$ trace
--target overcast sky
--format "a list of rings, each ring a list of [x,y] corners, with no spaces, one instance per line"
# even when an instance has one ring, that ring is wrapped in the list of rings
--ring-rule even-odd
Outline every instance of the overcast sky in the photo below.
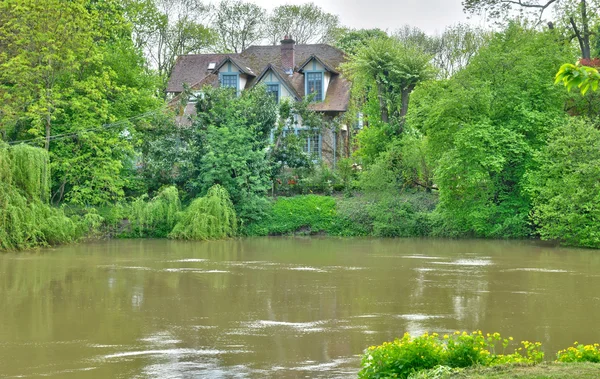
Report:
[[[461,22],[467,22],[467,18],[462,9],[461,0],[312,0],[316,4],[328,12],[339,15],[342,25],[354,28],[379,28],[391,32],[406,24],[418,27],[430,34],[443,31],[444,27]],[[310,0],[252,0],[256,4],[268,9],[284,4],[303,4]],[[468,22],[481,26],[481,21],[473,19]]]

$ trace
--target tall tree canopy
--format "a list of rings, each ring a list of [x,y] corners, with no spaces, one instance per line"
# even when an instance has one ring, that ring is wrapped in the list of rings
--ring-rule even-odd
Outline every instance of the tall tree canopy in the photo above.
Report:
[[[531,233],[529,221],[532,200],[525,191],[527,170],[535,166],[534,156],[546,143],[548,137],[567,117],[563,108],[568,95],[563,88],[553,85],[552,81],[557,65],[573,56],[573,52],[555,43],[556,33],[535,31],[512,23],[504,32],[495,34],[488,46],[482,49],[466,68],[447,81],[429,83],[416,91],[408,120],[409,124],[423,132],[427,139],[428,154],[435,167],[435,181],[440,191],[439,210],[451,230],[460,235],[468,234],[484,237],[521,237]]]
[[[213,27],[218,36],[218,46],[221,51],[239,53],[251,45],[260,41],[264,35],[264,26],[266,19],[266,10],[252,3],[248,3],[240,0],[226,0],[219,3],[215,11]]]
[[[536,21],[540,21],[550,14],[552,9],[556,24],[561,26],[570,31],[569,39],[576,39],[578,42],[582,58],[587,59],[591,59],[591,37],[595,34],[595,30],[594,26],[597,21],[597,16],[600,9],[600,2],[597,0],[520,0],[516,1],[512,0],[463,0],[462,4],[465,10],[470,13],[485,13],[488,17],[496,19],[510,17],[515,11],[525,17],[529,16],[534,18]],[[555,27],[554,23],[550,23],[551,28]]]
[[[151,68],[157,70],[162,84],[160,90],[162,94],[171,73],[177,56],[193,53],[200,53],[208,51],[213,45],[215,41],[215,36],[211,29],[206,25],[209,17],[209,7],[200,0],[121,0],[125,10],[125,15],[133,28],[133,36],[137,46],[143,50]]]
[[[431,56],[425,53],[417,46],[410,44],[405,44],[393,38],[378,38],[370,41],[370,43],[359,49],[356,55],[352,57],[345,67],[346,72],[359,88],[367,88],[372,86],[376,88],[380,111],[381,119],[384,123],[396,123],[401,133],[404,122],[404,118],[408,110],[410,95],[418,83],[432,77],[433,71],[430,62]]]
[[[7,44],[0,55],[0,100],[3,104],[0,128],[5,139],[16,142],[23,141],[46,148],[49,152],[53,174],[52,191],[54,203],[64,199],[81,204],[101,204],[122,198],[127,181],[124,169],[133,153],[131,137],[135,125],[128,118],[159,108],[160,104],[155,97],[156,81],[144,71],[144,61],[132,43],[130,26],[125,20],[122,7],[116,0],[103,1],[77,0],[70,1],[52,0],[31,1],[23,0],[7,0],[0,3],[0,40]]]
[[[307,3],[302,5],[282,5],[275,8],[268,20],[266,33],[271,43],[276,44],[285,36],[291,36],[298,44],[321,43],[327,43],[333,40],[335,30],[339,25],[339,20],[337,15],[329,14],[313,3]]]

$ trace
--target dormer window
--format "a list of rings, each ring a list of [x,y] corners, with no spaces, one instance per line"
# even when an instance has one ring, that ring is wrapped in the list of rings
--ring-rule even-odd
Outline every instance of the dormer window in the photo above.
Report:
[[[230,75],[232,74],[222,74],[221,77],[221,87],[230,88],[234,88],[237,92],[238,88],[238,75],[236,74]]]
[[[271,94],[275,100],[276,103],[279,103],[279,98],[280,94],[279,93],[279,89],[280,85],[278,84],[267,84],[267,93]]]
[[[315,93],[313,101],[323,101],[323,72],[306,72],[306,94],[309,95]]]

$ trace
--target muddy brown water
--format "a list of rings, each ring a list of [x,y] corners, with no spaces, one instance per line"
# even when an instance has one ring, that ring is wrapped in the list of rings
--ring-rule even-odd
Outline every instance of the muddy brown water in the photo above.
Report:
[[[600,342],[600,251],[550,247],[531,242],[305,238],[254,238],[231,241],[197,243],[162,240],[119,240],[0,255],[0,378],[354,378],[359,368],[359,354],[367,347],[409,333],[483,330],[512,336],[517,340],[541,340],[548,358],[574,342]]]

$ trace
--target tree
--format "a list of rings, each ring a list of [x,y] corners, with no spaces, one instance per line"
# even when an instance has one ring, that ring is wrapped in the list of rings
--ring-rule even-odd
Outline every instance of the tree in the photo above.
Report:
[[[483,30],[466,24],[457,24],[446,28],[442,34],[436,38],[437,41],[433,59],[433,64],[439,70],[439,78],[449,78],[459,71],[466,67],[487,41],[487,35]]]
[[[164,89],[173,69],[177,56],[193,53],[202,53],[214,45],[215,37],[211,29],[206,26],[204,21],[209,17],[209,8],[200,0],[121,0],[124,6],[125,14],[133,29],[136,46],[142,49],[151,67],[157,71],[162,83],[158,92],[164,95]]]
[[[462,4],[465,10],[470,13],[481,13],[485,12],[490,18],[499,18],[509,16],[514,9],[524,16],[534,16],[538,23],[547,14],[549,9],[553,9],[556,16],[565,29],[570,30],[571,34],[569,40],[576,38],[578,42],[582,58],[587,59],[591,59],[591,48],[590,37],[594,34],[593,23],[596,15],[600,9],[600,3],[596,0],[520,0],[516,1],[510,0],[463,0]],[[549,23],[552,29],[555,26],[551,23]]]
[[[387,33],[379,29],[356,29],[340,28],[335,32],[334,45],[349,55],[355,55],[360,48],[368,44],[372,39],[381,38],[386,38],[388,37]]]
[[[570,118],[565,124],[549,135],[548,143],[535,158],[537,164],[535,169],[528,172],[528,191],[533,200],[533,220],[542,239],[560,241],[570,245],[599,248],[600,244],[600,235],[598,231],[600,227],[600,189],[599,185],[600,177],[600,131],[583,118]]]
[[[213,27],[218,36],[218,44],[221,51],[239,53],[243,51],[251,45],[258,42],[263,38],[264,30],[263,30],[266,17],[266,11],[262,8],[254,4],[244,2],[240,0],[226,0],[220,2],[215,12]]]
[[[36,2],[20,0],[8,0],[0,3],[4,20],[0,28],[0,34],[7,47],[0,58],[0,95],[6,106],[0,125],[7,139],[43,146],[49,150],[53,178],[51,198],[55,204],[65,200],[82,205],[105,204],[122,198],[129,181],[125,169],[133,157],[132,137],[135,133],[135,125],[143,120],[142,115],[161,106],[154,96],[156,87],[155,78],[145,72],[143,59],[133,45],[130,28],[117,1],[95,1],[81,0],[69,1],[47,0]]]
[[[282,5],[275,8],[272,13],[267,22],[267,35],[272,44],[277,44],[284,36],[289,36],[295,40],[297,44],[320,43],[329,43],[333,38],[335,30],[339,25],[339,21],[338,16],[324,12],[322,9],[313,3],[307,3],[302,5]]]
[[[530,224],[531,199],[524,190],[526,183],[525,172],[535,166],[534,155],[544,147],[550,133],[565,121],[567,116],[563,109],[568,95],[563,89],[553,85],[551,80],[558,64],[572,56],[572,52],[555,43],[555,33],[534,31],[512,23],[506,30],[493,36],[488,46],[481,49],[468,66],[448,80],[428,83],[416,90],[407,123],[421,131],[427,138],[427,155],[434,168],[434,181],[439,189],[440,201],[437,209],[445,223],[444,234],[467,235],[482,237],[522,237],[533,233]]]
[[[417,84],[432,77],[433,71],[430,63],[431,57],[414,45],[404,44],[395,39],[389,38],[379,38],[371,41],[368,45],[361,48],[349,61],[345,66],[345,70],[355,85],[365,88],[372,84],[376,87],[382,121],[386,123],[395,122],[398,126],[399,133],[403,131],[404,118],[408,110],[410,95],[415,88]]]
[[[185,187],[193,197],[205,194],[212,185],[219,184],[229,192],[239,218],[245,223],[259,218],[264,210],[266,194],[270,188],[270,167],[267,148],[270,142],[270,133],[277,120],[276,104],[266,91],[259,88],[251,91],[243,91],[240,96],[230,89],[205,87],[196,107],[197,113],[190,142],[191,148],[190,157],[193,169]]]
[[[50,150],[50,137],[53,130],[53,122],[66,104],[65,100],[78,84],[74,80],[77,72],[87,65],[93,64],[102,58],[93,50],[90,55],[90,47],[99,36],[91,27],[92,19],[83,1],[63,2],[56,0],[48,0],[37,2],[26,2],[18,0],[8,0],[0,3],[0,12],[3,21],[0,25],[0,39],[6,45],[0,57],[0,99],[5,105],[1,120],[4,128],[16,126],[20,119],[28,118],[28,133],[30,137],[44,136],[44,149]]]

